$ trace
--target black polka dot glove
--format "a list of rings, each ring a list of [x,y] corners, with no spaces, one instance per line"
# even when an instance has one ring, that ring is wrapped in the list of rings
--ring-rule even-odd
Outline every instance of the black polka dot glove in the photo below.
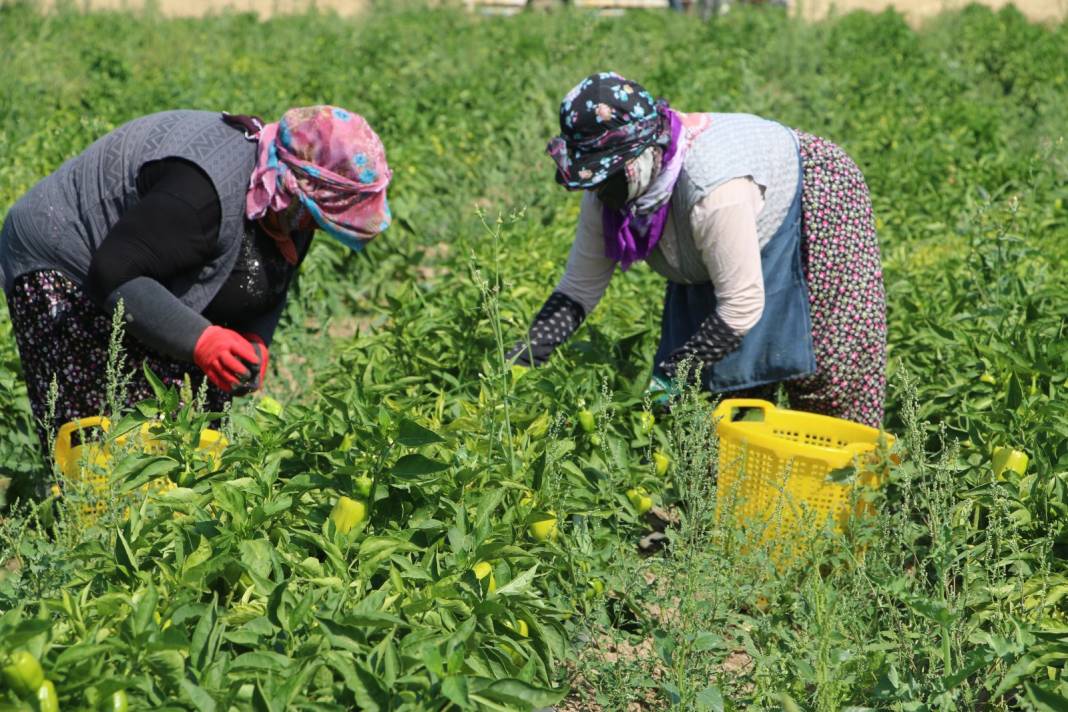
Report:
[[[553,292],[534,319],[528,334],[529,348],[525,340],[520,342],[507,354],[507,359],[515,359],[515,363],[525,366],[541,366],[546,362],[554,350],[568,339],[578,329],[585,317],[585,310],[579,303],[560,292]]]
[[[692,361],[689,374],[689,382],[699,382],[704,369],[719,361],[739,347],[743,338],[723,321],[714,311],[710,316],[705,319],[697,330],[684,344],[669,355],[659,366],[670,379],[674,382],[679,365],[689,356]]]

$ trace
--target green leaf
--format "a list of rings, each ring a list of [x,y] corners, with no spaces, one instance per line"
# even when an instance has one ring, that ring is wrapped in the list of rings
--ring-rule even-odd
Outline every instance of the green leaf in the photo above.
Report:
[[[318,622],[325,633],[330,645],[336,648],[360,655],[366,653],[365,636],[360,627],[345,625],[326,618],[319,618]]]
[[[783,712],[801,712],[801,708],[795,700],[787,693],[781,693],[780,698],[780,702],[782,706]]]
[[[197,569],[211,559],[214,553],[210,543],[207,537],[201,537],[198,545],[196,549],[188,555],[182,565],[182,572],[181,577],[184,582],[189,583],[194,583],[202,575]]]
[[[242,526],[248,517],[244,494],[230,483],[212,483],[212,490],[215,506],[230,514],[235,526]]]
[[[444,442],[442,437],[410,420],[405,418],[400,421],[398,434],[396,439],[397,443],[410,447],[417,447]]]
[[[167,684],[177,686],[184,677],[185,661],[181,653],[175,650],[168,650],[148,654],[147,659],[152,672],[162,678]]]
[[[360,705],[361,709],[371,712],[379,712],[392,708],[390,695],[377,677],[362,666],[357,665],[355,669],[354,684],[352,688]]]
[[[448,469],[449,465],[431,459],[417,453],[413,453],[404,456],[395,463],[391,471],[394,476],[401,479],[416,478],[440,472]]]
[[[377,611],[356,611],[345,616],[343,622],[348,625],[357,626],[363,628],[374,628],[411,627],[411,624],[399,617],[388,613]]]
[[[257,680],[254,687],[252,701],[252,709],[256,712],[282,712],[282,708],[275,704],[275,700],[273,695],[268,695],[264,688],[265,684],[265,680]]]
[[[442,694],[449,700],[462,709],[469,709],[471,706],[468,690],[467,679],[461,676],[452,676],[444,679],[441,684]]]
[[[256,539],[240,541],[239,547],[241,554],[241,561],[251,573],[263,578],[270,578],[273,568],[272,563],[274,547],[268,539]]]
[[[83,643],[71,646],[62,652],[56,659],[54,664],[57,669],[63,668],[97,656],[108,650],[110,646],[104,645],[85,644]]]
[[[131,549],[122,531],[117,532],[114,551],[116,562],[119,566],[125,567],[131,573],[139,571],[137,558]]]
[[[286,671],[289,666],[293,665],[292,659],[282,654],[268,651],[256,651],[241,654],[231,662],[231,669],[235,671],[266,672],[280,673]]]
[[[216,600],[213,596],[210,607],[199,617],[191,639],[189,649],[192,662],[195,668],[202,669],[212,662],[211,655],[211,635],[218,619]]]
[[[204,689],[193,683],[188,680],[182,680],[180,685],[186,697],[194,706],[200,712],[213,712],[217,709],[215,701]]]
[[[161,506],[189,512],[194,508],[200,506],[204,496],[192,489],[181,487],[176,487],[162,492],[157,492],[153,494],[156,502]]]
[[[136,490],[154,480],[168,475],[177,469],[179,463],[172,458],[163,456],[147,457],[140,453],[133,453],[122,459],[113,471],[111,477],[120,484],[117,490],[119,494],[125,494]]]
[[[484,687],[477,689],[477,695],[500,703],[537,708],[550,706],[558,703],[566,696],[569,690],[565,687],[555,690],[537,687],[517,679],[506,678],[493,681]]]
[[[263,437],[263,431],[253,418],[240,413],[231,414],[231,419],[235,427],[255,437]]]
[[[289,580],[284,580],[276,585],[269,597],[267,607],[267,616],[269,621],[276,626],[288,632],[291,632],[288,626],[288,616],[286,621],[283,621],[282,611],[286,590],[289,584]]]
[[[1046,688],[1046,686],[1027,681],[1024,685],[1025,692],[1028,700],[1038,712],[1062,712],[1068,709],[1068,697],[1064,696]]]
[[[712,650],[724,648],[725,644],[723,637],[715,633],[705,631],[697,634],[694,641],[693,646],[694,652],[706,652]]]
[[[533,583],[537,569],[537,564],[531,567],[514,578],[506,584],[497,589],[495,595],[505,597],[523,595],[529,594],[533,589]]]
[[[3,641],[8,648],[23,646],[39,636],[52,630],[53,624],[51,620],[29,619],[18,623],[17,627],[15,631],[3,634]]]
[[[380,563],[399,551],[419,551],[418,547],[403,539],[387,536],[370,536],[361,544],[358,555],[361,566],[361,575],[368,576],[374,572]]]
[[[710,685],[697,694],[696,699],[699,710],[711,712],[723,712],[724,708],[724,700],[721,692],[718,687],[714,685]]]
[[[1024,398],[1023,389],[1015,372],[1009,379],[1008,390],[1006,397],[1006,402],[1007,408],[1011,411],[1015,411],[1022,405]]]
[[[155,587],[150,584],[141,593],[141,598],[135,605],[133,615],[133,629],[135,633],[139,634],[147,629],[148,625],[152,622],[158,600],[158,595]]]
[[[156,376],[150,367],[148,360],[144,360],[142,369],[146,379],[152,390],[156,400],[163,401],[170,389],[166,386],[160,378]]]

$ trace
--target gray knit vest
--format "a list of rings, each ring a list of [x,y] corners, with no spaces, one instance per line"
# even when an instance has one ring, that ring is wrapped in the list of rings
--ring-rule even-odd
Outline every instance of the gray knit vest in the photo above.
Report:
[[[100,139],[37,184],[9,210],[0,237],[0,264],[5,292],[9,293],[17,276],[39,270],[57,270],[84,287],[93,254],[122,215],[139,202],[136,180],[144,164],[166,158],[180,158],[195,164],[210,178],[219,197],[222,217],[219,234],[219,248],[214,258],[198,271],[189,274],[166,286],[186,305],[199,312],[208,305],[231,272],[239,252],[243,236],[245,198],[256,157],[256,143],[246,139],[243,132],[224,123],[218,112],[179,110],[148,115],[125,124]]]
[[[757,218],[757,230],[761,244],[765,244],[776,232],[789,210],[798,188],[799,157],[797,139],[793,131],[775,122],[751,115],[713,113],[710,127],[699,136],[687,154],[671,199],[670,226],[647,260],[651,268],[672,282],[683,284],[697,284],[709,282],[709,276],[692,234],[690,214],[695,205],[718,185],[735,178],[750,177],[764,188],[764,206]]]

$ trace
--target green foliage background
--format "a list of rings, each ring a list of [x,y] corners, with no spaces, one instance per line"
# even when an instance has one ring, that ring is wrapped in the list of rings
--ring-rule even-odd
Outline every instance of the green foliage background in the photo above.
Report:
[[[154,474],[195,473],[169,504],[86,531],[60,528],[48,537],[20,528],[29,509],[5,519],[5,555],[22,557],[23,569],[0,582],[0,640],[33,646],[71,706],[123,686],[145,704],[199,709],[363,704],[371,709],[522,708],[552,700],[548,688],[570,678],[607,709],[650,694],[651,709],[869,705],[890,709],[1063,708],[1064,613],[1068,446],[1065,247],[1068,236],[1068,25],[1037,27],[1012,10],[965,9],[914,31],[896,13],[854,14],[806,26],[776,12],[740,11],[707,25],[671,13],[630,13],[622,19],[563,12],[490,20],[452,11],[382,10],[352,20],[313,14],[260,21],[246,14],[182,20],[124,14],[37,13],[23,4],[0,6],[0,210],[95,138],[138,115],[179,106],[277,116],[291,106],[330,102],[364,114],[388,146],[396,225],[360,256],[319,240],[304,269],[273,354],[278,365],[268,391],[288,403],[284,419],[253,412],[235,419],[236,446],[218,474],[193,461],[180,437],[162,460],[132,454],[117,468],[131,489]],[[881,230],[891,325],[892,390],[886,427],[909,438],[910,458],[884,496],[894,524],[867,533],[885,553],[822,578],[816,569],[773,575],[738,552],[719,554],[723,539],[688,540],[695,549],[650,565],[631,553],[642,528],[620,492],[640,482],[693,513],[681,464],[667,481],[651,479],[647,462],[652,446],[684,454],[688,435],[669,417],[647,438],[632,423],[656,342],[662,283],[644,268],[616,279],[598,312],[549,367],[514,384],[498,365],[495,326],[509,346],[560,276],[577,213],[577,198],[557,188],[543,145],[555,131],[558,99],[581,77],[606,68],[636,79],[683,110],[752,111],[842,144],[867,174]],[[0,466],[19,486],[40,471],[9,323],[0,318]],[[324,524],[330,503],[365,469],[380,477],[369,530],[347,539]],[[526,487],[564,519],[560,543],[529,545],[519,498]],[[652,660],[607,666],[594,641],[630,636],[656,641]],[[1006,443],[1027,450],[1034,464],[1019,482],[991,479],[989,449]],[[501,587],[518,581],[511,595],[489,597],[468,571],[477,560],[494,560]],[[682,618],[705,626],[690,628],[649,615],[650,604],[679,599],[678,580],[686,581]],[[572,416],[584,402],[602,416],[603,445],[575,431]],[[716,665],[740,649],[752,664],[732,676]],[[443,442],[413,439],[407,417],[436,432]],[[531,623],[529,641],[499,623],[520,619]],[[608,599],[584,596],[594,578],[608,582]],[[638,573],[650,567],[667,583],[638,585]],[[336,450],[345,432],[357,434],[355,452]],[[768,616],[752,609],[757,596],[773,602]]]

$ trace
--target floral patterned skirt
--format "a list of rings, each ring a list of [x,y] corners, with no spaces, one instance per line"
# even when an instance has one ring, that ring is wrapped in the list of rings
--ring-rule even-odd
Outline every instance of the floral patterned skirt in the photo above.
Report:
[[[82,289],[58,271],[36,271],[16,278],[8,298],[8,306],[33,413],[38,425],[38,436],[44,448],[59,426],[72,420],[102,414],[107,406],[107,369],[112,318],[93,303]],[[121,373],[131,378],[120,396],[126,407],[153,396],[153,392],[142,367],[146,366],[167,385],[180,388],[188,372],[195,394],[205,378],[193,364],[177,361],[147,349],[134,337],[127,335],[123,337],[124,359],[118,365]],[[209,383],[206,406],[210,411],[221,411],[232,397]],[[57,398],[51,418],[52,434],[45,431],[50,386],[54,378],[58,387]]]
[[[803,168],[802,199],[802,261],[809,293],[814,352],[818,369],[813,375],[783,383],[792,408],[834,416],[879,428],[883,420],[886,385],[886,304],[880,253],[869,192],[860,169],[840,147],[819,137],[797,131]],[[775,386],[749,390],[732,396],[769,398]]]

